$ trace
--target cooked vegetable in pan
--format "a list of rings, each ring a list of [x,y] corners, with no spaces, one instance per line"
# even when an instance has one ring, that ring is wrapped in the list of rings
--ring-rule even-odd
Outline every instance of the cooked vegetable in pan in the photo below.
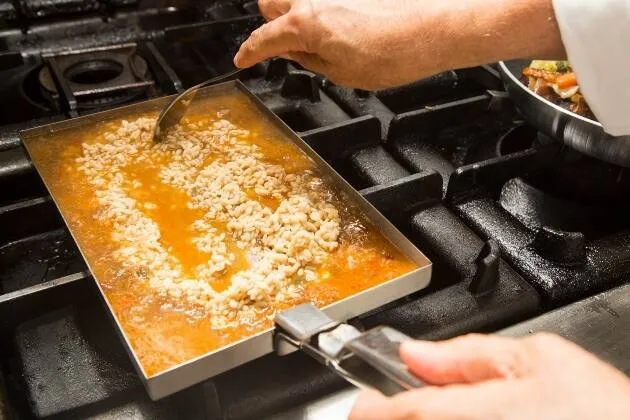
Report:
[[[529,89],[546,99],[574,113],[588,118],[595,119],[587,103],[580,90],[576,75],[568,61],[555,61],[533,60],[530,65],[523,70],[523,75],[526,79],[525,82]]]

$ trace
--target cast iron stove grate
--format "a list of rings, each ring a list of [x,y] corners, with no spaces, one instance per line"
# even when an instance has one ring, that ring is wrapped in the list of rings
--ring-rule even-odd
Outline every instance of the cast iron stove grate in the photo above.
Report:
[[[493,331],[527,318],[549,308],[627,280],[630,267],[626,262],[629,245],[623,221],[611,220],[607,227],[583,221],[584,202],[609,210],[624,200],[614,181],[626,175],[592,161],[574,164],[582,158],[568,155],[518,120],[492,66],[449,72],[404,87],[373,93],[339,88],[283,60],[273,60],[244,73],[242,81],[416,243],[435,265],[432,288],[354,320],[358,326],[390,325],[416,337],[443,338],[471,331]],[[17,135],[20,129],[109,106],[100,103],[88,111],[72,105],[72,95],[57,89],[58,107],[43,106],[45,98],[29,102],[33,89],[20,90],[22,85],[34,87],[46,57],[60,58],[62,50],[73,52],[133,44],[146,63],[151,80],[150,97],[173,93],[224,70],[240,40],[261,20],[250,16],[256,3],[213,4],[201,12],[184,6],[174,9],[145,8],[131,1],[120,8],[109,1],[107,7],[66,18],[59,15],[29,21],[21,11],[5,14],[8,24],[31,28],[24,33],[8,29],[0,31],[6,49],[0,62],[3,75],[0,92],[21,110],[0,127],[0,313],[0,405],[17,418],[83,418],[91,416],[163,419],[260,418],[347,386],[342,381],[299,353],[282,359],[270,355],[156,403],[150,401],[132,369],[98,299],[92,281],[52,202],[21,148]],[[562,197],[577,214],[570,221],[547,212],[545,203],[563,184],[551,187],[544,181],[563,172],[570,180],[575,167],[597,173],[611,185],[605,199],[593,198],[591,188],[568,192]],[[536,193],[519,194],[530,186],[541,190],[543,204],[536,207]]]
[[[129,364],[109,360],[121,350],[116,337],[96,339],[88,330],[99,324],[106,330],[105,315],[93,293],[92,278],[75,265],[81,262],[65,232],[56,212],[34,175],[30,190],[37,197],[4,207],[3,222],[16,226],[3,249],[7,278],[21,277],[24,259],[12,257],[21,246],[46,254],[52,238],[65,250],[62,256],[65,277],[49,281],[40,276],[43,269],[33,266],[28,287],[5,292],[2,308],[13,320],[6,328],[13,337],[8,367],[9,377],[15,379],[22,373],[24,379],[8,381],[12,399],[17,398],[17,406],[40,417],[70,413],[79,417],[100,412],[102,405],[112,414],[128,403],[141,413],[150,412],[158,418],[168,418],[180,410],[197,410],[197,418],[212,418],[218,411],[228,418],[248,418],[254,413],[268,413],[343,386],[343,382],[299,354],[285,359],[269,356],[158,403],[149,403],[136,377],[120,382],[132,372]],[[431,256],[436,269],[431,290],[417,296],[412,296],[356,321],[366,327],[385,322],[414,335],[435,338],[471,331],[490,331],[538,312],[538,295],[517,273],[500,259],[497,244],[483,242],[442,204],[442,178],[434,170],[409,171],[389,153],[382,137],[384,120],[367,115],[351,115],[331,98],[317,77],[276,59],[252,72],[244,82],[295,129],[306,128],[300,134]],[[61,286],[66,299],[53,298],[40,313],[31,309],[42,306],[40,297],[47,297]],[[25,211],[43,215],[38,224],[19,225],[19,220],[26,220]],[[216,405],[191,407],[190,398],[206,401],[215,401]],[[273,382],[262,387],[252,377],[273,378]],[[37,261],[48,261],[49,255],[37,255]],[[74,395],[73,399],[55,398],[60,395]],[[22,173],[33,172],[27,164]]]

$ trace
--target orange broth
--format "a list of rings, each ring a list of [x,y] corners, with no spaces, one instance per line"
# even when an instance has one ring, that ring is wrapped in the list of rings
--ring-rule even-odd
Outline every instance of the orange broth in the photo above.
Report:
[[[167,369],[270,327],[272,321],[264,320],[222,330],[212,330],[208,317],[182,310],[166,310],[161,307],[165,302],[144,282],[120,269],[122,264],[111,256],[117,245],[111,238],[112,225],[93,220],[99,206],[84,173],[78,170],[76,160],[81,154],[81,143],[99,142],[104,132],[119,124],[118,120],[99,123],[92,126],[59,132],[28,142],[29,153],[61,210],[66,222],[132,346],[146,374],[153,376]],[[300,303],[310,301],[322,307],[414,270],[417,266],[404,256],[362,218],[359,212],[337,197],[333,203],[341,213],[342,229],[339,247],[317,271],[318,279],[306,284],[304,294],[298,299],[268,308],[266,314]],[[159,161],[124,168],[125,175],[142,181],[142,186],[132,192],[131,196],[140,202],[147,200],[157,204],[157,208],[142,211],[158,223],[161,233],[161,241],[180,262],[186,273],[192,273],[195,266],[204,262],[207,256],[192,244],[190,226],[193,221],[202,218],[203,211],[187,208],[187,195],[172,186],[164,184],[159,180]],[[206,122],[219,111],[230,110],[224,118],[251,132],[248,140],[260,147],[266,162],[282,165],[288,173],[314,169],[314,163],[296,146],[286,139],[278,129],[261,118],[261,114],[250,101],[239,95],[225,94],[205,101],[201,109],[195,108],[187,118],[196,122]],[[235,246],[235,241],[228,239],[228,245],[237,257],[235,263],[211,285],[219,292],[228,286],[232,274],[249,266],[244,251]],[[251,190],[246,193],[273,210],[279,204],[275,199],[259,197]],[[226,227],[216,222],[215,227],[224,232]]]

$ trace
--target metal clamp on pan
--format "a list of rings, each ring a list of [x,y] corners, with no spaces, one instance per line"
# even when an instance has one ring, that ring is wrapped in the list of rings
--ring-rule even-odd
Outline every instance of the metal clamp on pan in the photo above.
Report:
[[[363,333],[350,325],[334,321],[312,304],[304,304],[278,314],[275,319],[276,327],[274,335],[274,348],[277,354],[284,355],[300,349],[331,369],[357,387],[375,389],[389,396],[399,392],[424,386],[422,382],[408,371],[407,365],[399,358],[399,347],[401,342],[410,340],[409,337],[389,327],[378,327]]]

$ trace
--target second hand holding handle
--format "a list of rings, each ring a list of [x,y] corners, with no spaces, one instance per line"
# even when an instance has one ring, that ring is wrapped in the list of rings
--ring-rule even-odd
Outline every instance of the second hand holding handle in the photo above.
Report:
[[[276,331],[274,335],[274,346],[278,354],[285,354],[297,348],[313,357],[358,387],[375,389],[389,396],[400,392],[417,388],[424,385],[417,377],[410,373],[406,365],[399,356],[399,348],[401,343],[412,339],[411,338],[389,327],[378,327],[366,332],[362,332],[347,324],[335,322],[312,304],[304,304],[276,315]]]

